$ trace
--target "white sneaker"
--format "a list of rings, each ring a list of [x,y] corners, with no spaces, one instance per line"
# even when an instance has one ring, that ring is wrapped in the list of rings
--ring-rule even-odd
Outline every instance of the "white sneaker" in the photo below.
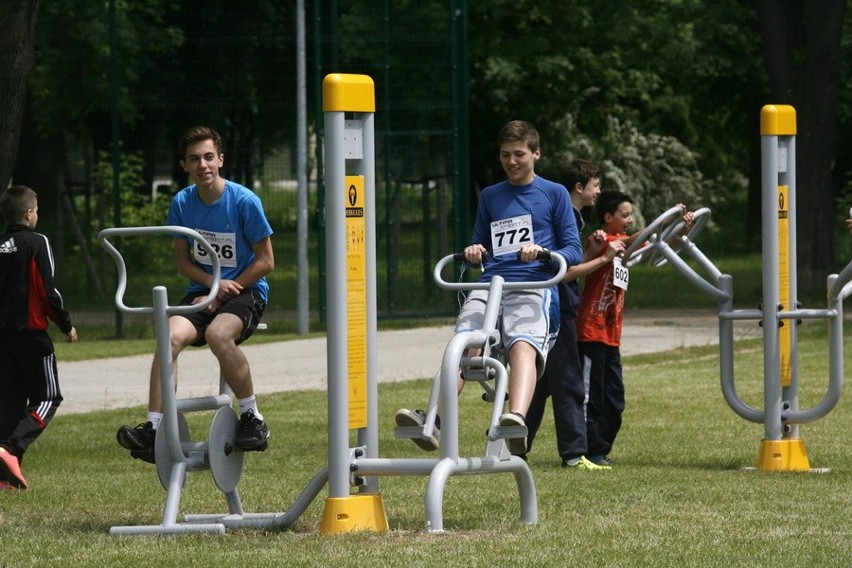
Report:
[[[524,427],[524,436],[518,437],[506,438],[506,442],[509,450],[512,455],[520,456],[526,454],[527,450],[527,444],[526,425],[523,417],[515,413],[510,412],[502,415],[499,420],[500,427]]]

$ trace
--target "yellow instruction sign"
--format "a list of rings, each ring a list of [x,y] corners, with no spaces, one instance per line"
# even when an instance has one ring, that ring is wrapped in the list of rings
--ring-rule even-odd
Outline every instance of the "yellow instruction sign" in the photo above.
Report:
[[[790,287],[790,274],[789,227],[788,186],[781,184],[778,188],[778,255],[779,301],[782,310],[791,310]],[[792,374],[791,361],[791,353],[792,343],[791,326],[795,324],[794,320],[785,320],[779,330],[779,349],[780,353],[779,368],[779,376],[781,387],[790,387]]]
[[[347,315],[348,391],[349,429],[363,428],[367,427],[367,365],[366,346],[367,342],[366,283],[366,226],[364,206],[365,200],[364,194],[365,180],[364,176],[345,176],[346,192],[345,200],[346,234]]]

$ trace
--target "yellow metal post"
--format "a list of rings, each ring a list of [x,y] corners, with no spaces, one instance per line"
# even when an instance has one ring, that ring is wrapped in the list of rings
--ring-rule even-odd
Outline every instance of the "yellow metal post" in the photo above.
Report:
[[[764,232],[764,240],[770,237],[775,240],[775,274],[768,274],[764,268],[764,278],[775,278],[778,285],[774,291],[778,297],[764,297],[764,303],[777,301],[777,305],[769,308],[764,307],[766,313],[773,309],[792,310],[791,285],[791,255],[795,252],[790,250],[789,212],[795,194],[795,161],[795,145],[789,142],[796,136],[796,110],[790,105],[767,105],[762,108],[760,118],[760,133],[762,138],[763,197],[764,216],[770,212],[765,210],[771,207],[770,198],[777,203],[777,216],[768,217],[772,223],[776,223],[775,234]],[[777,399],[767,394],[765,409],[765,424],[767,435],[762,441],[757,466],[764,471],[807,471],[810,467],[803,439],[796,437],[781,437],[781,404],[780,397],[781,387],[790,387],[792,372],[792,321],[782,322],[783,326],[778,331],[769,328],[775,325],[777,320],[764,317],[764,334],[777,332],[777,359],[771,367],[777,368],[777,376],[766,376],[764,386],[766,393],[779,393]],[[767,180],[771,180],[772,187],[767,187]],[[773,385],[771,381],[779,382]]]
[[[373,117],[375,110],[374,84],[371,78],[363,75],[330,74],[323,80],[323,107],[325,123],[326,231],[328,276],[326,283],[329,311],[328,336],[329,493],[320,530],[322,535],[363,530],[383,532],[389,529],[377,479],[352,479],[350,473],[351,455],[363,452],[369,457],[376,457],[378,447],[375,357],[376,330],[375,313],[375,165]],[[359,448],[350,448],[350,432],[358,430]],[[360,486],[359,494],[350,494],[352,482]]]

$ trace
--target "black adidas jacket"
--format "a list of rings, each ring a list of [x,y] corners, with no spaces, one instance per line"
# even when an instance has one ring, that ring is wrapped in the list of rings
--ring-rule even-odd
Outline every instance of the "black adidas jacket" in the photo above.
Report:
[[[48,329],[48,318],[56,323],[60,330],[67,335],[73,327],[68,312],[64,309],[62,297],[54,285],[54,261],[52,251],[47,237],[19,224],[11,224],[0,237],[0,333],[11,333],[27,331],[44,330]]]

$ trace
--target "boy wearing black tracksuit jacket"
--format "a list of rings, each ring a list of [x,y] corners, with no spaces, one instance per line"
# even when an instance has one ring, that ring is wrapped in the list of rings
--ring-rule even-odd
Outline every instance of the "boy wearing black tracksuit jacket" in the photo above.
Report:
[[[28,489],[28,484],[21,471],[20,464],[26,450],[44,430],[62,401],[58,380],[54,348],[47,331],[49,320],[53,321],[72,343],[78,340],[78,336],[53,280],[53,254],[47,237],[34,231],[38,218],[38,201],[36,192],[26,186],[12,186],[0,195],[0,211],[7,224],[6,231],[0,235],[0,348],[0,489]]]

